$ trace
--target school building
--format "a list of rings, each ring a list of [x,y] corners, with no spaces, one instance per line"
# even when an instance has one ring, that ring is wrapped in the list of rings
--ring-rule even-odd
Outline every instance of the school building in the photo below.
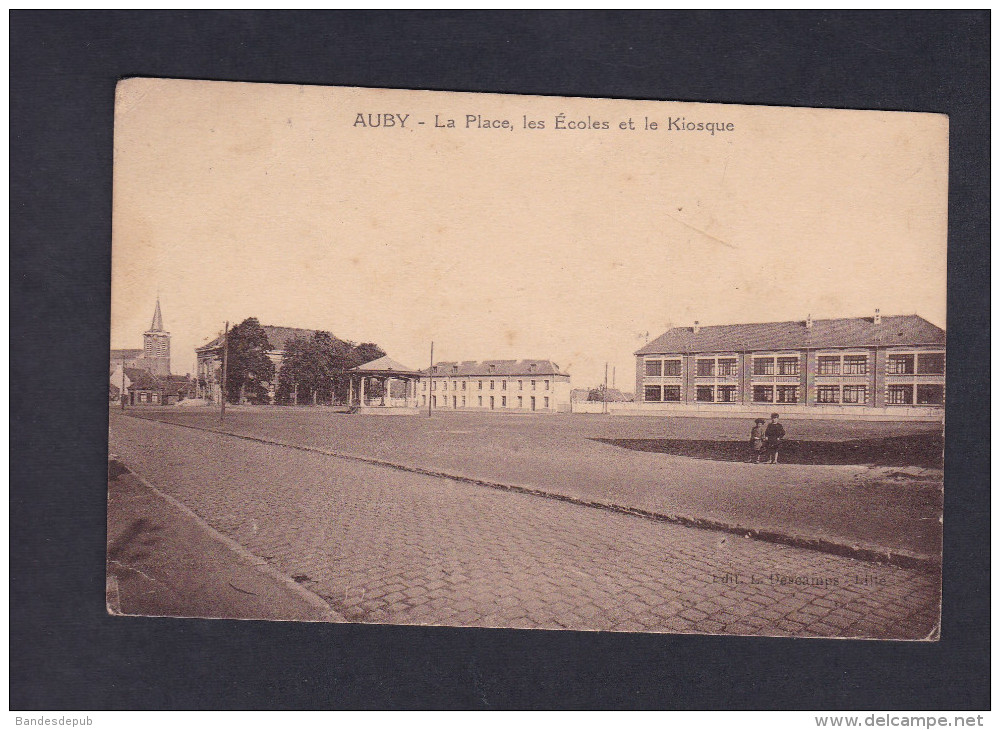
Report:
[[[777,411],[783,415],[932,420],[942,419],[945,400],[946,332],[917,315],[883,316],[877,311],[872,317],[722,325],[672,328],[636,352],[636,409],[644,412],[677,411],[725,415]]]
[[[549,360],[489,360],[485,361],[442,362],[422,371],[420,385],[420,404],[443,410],[459,410],[517,412],[569,412],[571,399],[570,375],[561,371],[558,365]]]

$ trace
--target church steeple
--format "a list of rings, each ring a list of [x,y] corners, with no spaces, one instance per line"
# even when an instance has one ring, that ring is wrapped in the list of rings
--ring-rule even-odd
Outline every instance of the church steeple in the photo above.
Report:
[[[143,367],[155,375],[160,376],[170,375],[170,333],[164,330],[159,297],[157,296],[151,327],[143,335],[144,340]]]
[[[157,297],[152,323],[149,331],[159,332],[164,331],[159,298]]]

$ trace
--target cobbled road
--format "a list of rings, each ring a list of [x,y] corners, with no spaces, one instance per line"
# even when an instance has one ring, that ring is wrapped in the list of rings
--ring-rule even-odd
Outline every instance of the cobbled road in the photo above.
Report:
[[[940,599],[939,574],[882,566],[700,529],[683,527],[531,495],[508,492],[230,436],[112,414],[109,450],[152,484],[186,504],[207,522],[324,599],[348,621],[492,627],[797,636],[919,639],[936,636]]]

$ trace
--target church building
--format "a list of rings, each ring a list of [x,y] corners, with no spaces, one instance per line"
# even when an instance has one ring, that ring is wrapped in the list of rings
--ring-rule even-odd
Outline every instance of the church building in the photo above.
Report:
[[[159,297],[157,299],[150,328],[143,335],[143,346],[142,350],[134,349],[110,349],[110,370],[121,367],[146,370],[154,376],[167,376],[171,375],[170,356],[170,333],[164,330]]]

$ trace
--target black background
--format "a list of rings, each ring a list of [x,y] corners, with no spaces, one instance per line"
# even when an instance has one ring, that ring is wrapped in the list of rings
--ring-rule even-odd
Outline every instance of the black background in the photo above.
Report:
[[[984,709],[989,707],[989,13],[693,13],[395,13],[15,12],[11,13],[11,277],[10,707],[14,709],[642,708],[647,709]],[[107,419],[105,387],[109,324],[113,100],[116,80],[132,75],[229,80],[942,112],[950,115],[949,344],[944,621],[940,643],[907,643],[516,631],[126,618],[111,618],[104,613],[104,576]]]

